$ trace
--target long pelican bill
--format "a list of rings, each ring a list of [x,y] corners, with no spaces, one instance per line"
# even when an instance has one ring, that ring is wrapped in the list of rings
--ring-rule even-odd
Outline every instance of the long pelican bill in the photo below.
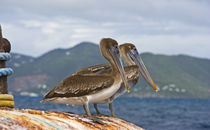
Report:
[[[132,59],[139,67],[141,73],[148,84],[152,87],[153,87],[156,92],[160,91],[159,90],[159,89],[155,84],[152,79],[146,67],[147,66],[145,66],[143,61],[138,53],[139,52],[135,49],[131,50],[131,53],[128,53],[130,57],[131,59],[132,57]]]
[[[111,49],[109,51],[114,60],[115,64],[116,64],[119,71],[121,75],[122,81],[123,81],[128,92],[130,92],[130,90],[127,83],[127,79],[125,73],[122,63],[120,59],[120,54],[118,46],[116,46]]]

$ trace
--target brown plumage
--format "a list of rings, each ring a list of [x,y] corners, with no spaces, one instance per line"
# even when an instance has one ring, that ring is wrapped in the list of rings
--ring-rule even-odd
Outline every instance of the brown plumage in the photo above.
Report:
[[[79,75],[75,75],[70,77],[69,77],[65,79],[61,82],[45,96],[45,99],[49,98],[58,97],[78,97],[92,94],[96,93],[102,89],[106,88],[110,86],[114,83],[114,79],[111,77],[105,75],[103,76],[87,76]],[[89,82],[93,80],[94,78],[95,82]],[[87,86],[88,83],[88,88]]]
[[[113,70],[112,69],[110,64],[102,64],[98,65],[90,66],[79,71],[74,73],[74,74],[71,75],[86,75],[87,73],[87,75],[91,74],[95,74],[100,73],[98,74],[103,73],[109,73]]]

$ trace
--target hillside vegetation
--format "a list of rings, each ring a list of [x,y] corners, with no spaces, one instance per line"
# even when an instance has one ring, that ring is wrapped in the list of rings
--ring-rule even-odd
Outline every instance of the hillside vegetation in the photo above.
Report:
[[[46,92],[51,89],[63,79],[68,76],[77,71],[81,69],[95,64],[99,64],[108,63],[100,54],[99,46],[95,44],[88,42],[83,42],[73,47],[68,49],[56,49],[49,52],[41,56],[36,58],[15,53],[12,54],[13,56],[12,60],[7,64],[15,70],[15,74],[9,78],[9,90],[15,94],[22,94],[33,93],[36,95],[42,95]],[[160,92],[155,93],[153,89],[145,83],[144,79],[141,76],[137,85],[133,88],[131,93],[125,94],[130,96],[153,97],[157,97],[188,98],[210,98],[210,60],[206,59],[202,59],[184,55],[169,56],[163,55],[155,55],[151,53],[142,53],[141,56],[151,75],[154,81],[160,88]]]

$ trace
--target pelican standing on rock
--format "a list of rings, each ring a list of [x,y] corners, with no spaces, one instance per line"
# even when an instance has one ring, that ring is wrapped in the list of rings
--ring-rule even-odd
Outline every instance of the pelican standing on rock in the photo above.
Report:
[[[91,103],[97,104],[106,99],[107,99],[113,95],[118,91],[120,87],[122,82],[124,82],[125,86],[128,88],[124,70],[120,61],[120,55],[118,47],[118,43],[114,40],[110,38],[105,38],[101,40],[100,45],[100,49],[103,56],[110,62],[112,70],[111,73],[98,74],[84,75],[75,75],[68,77],[62,81],[54,88],[46,94],[44,98],[41,102],[49,101],[52,102],[65,104],[70,105],[83,105],[86,112],[88,116],[91,116],[91,113],[90,113],[88,104]]]
[[[135,46],[136,45],[134,45],[130,43],[126,43],[121,45],[120,46],[120,52],[127,66],[125,67],[124,68],[129,87],[132,87],[136,85],[140,76],[140,72],[142,75],[147,83],[155,89],[155,91],[158,91],[158,89],[154,83],[143,62]],[[96,73],[110,73],[111,71],[111,65],[109,64],[103,64],[99,65],[91,66],[87,68],[85,68],[73,74],[74,75],[86,75]],[[111,112],[112,116],[115,116],[112,105],[113,100],[126,92],[126,90],[124,85],[122,82],[121,86],[116,93],[115,93],[109,98],[101,102],[102,103],[109,103],[109,108]],[[97,107],[97,104],[94,104],[94,107],[98,115],[100,113]]]

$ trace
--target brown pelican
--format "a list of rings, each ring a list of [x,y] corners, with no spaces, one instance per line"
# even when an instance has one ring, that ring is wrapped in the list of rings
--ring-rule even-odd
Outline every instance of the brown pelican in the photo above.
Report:
[[[134,45],[130,43],[127,43],[120,45],[120,51],[123,58],[127,66],[125,67],[124,68],[126,75],[127,80],[128,82],[128,86],[131,87],[135,86],[138,81],[140,74],[141,73],[146,81],[148,81],[146,82],[156,90],[154,91],[158,91],[158,89],[154,83],[143,62],[141,58],[138,53],[137,49],[136,49],[135,45]],[[87,75],[95,73],[110,73],[111,71],[111,65],[109,64],[103,64],[99,65],[91,66],[90,67],[82,69],[82,70],[75,73],[73,74],[76,75]],[[112,114],[112,116],[115,116],[112,106],[112,103],[114,99],[121,95],[125,93],[126,91],[124,84],[122,82],[120,89],[113,95],[109,98],[103,101],[100,102],[103,103],[109,103],[109,108]],[[94,104],[95,109],[97,113],[98,114],[99,114],[98,107],[97,109],[97,104]]]
[[[88,103],[99,103],[103,100],[107,99],[117,92],[120,87],[122,82],[127,86],[127,82],[125,76],[124,70],[119,59],[120,59],[120,55],[118,47],[118,43],[114,40],[110,38],[105,38],[101,40],[100,45],[100,49],[103,56],[110,62],[111,66],[112,69],[110,73],[99,74],[83,75],[75,75],[68,77],[62,81],[54,88],[46,94],[44,98],[41,102],[50,101],[52,102],[65,104],[70,105],[83,105],[86,112],[88,116],[91,116],[91,112],[90,114]]]

